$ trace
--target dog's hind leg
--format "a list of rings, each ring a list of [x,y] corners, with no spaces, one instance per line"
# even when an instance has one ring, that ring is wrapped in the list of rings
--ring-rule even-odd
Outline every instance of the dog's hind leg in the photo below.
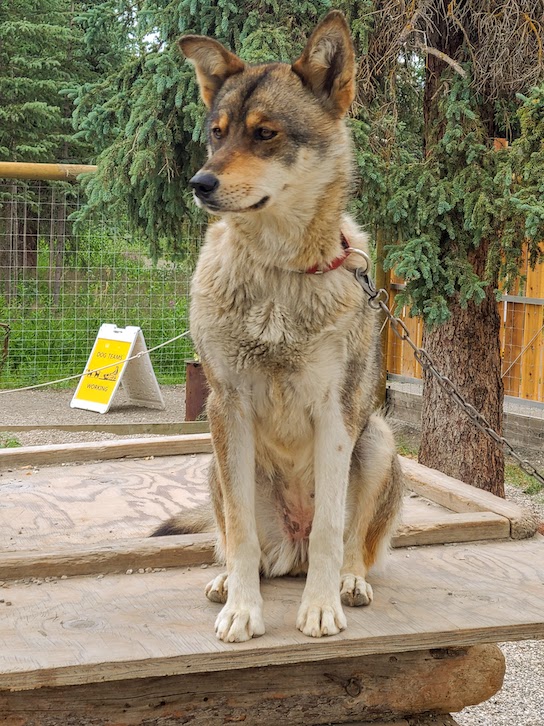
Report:
[[[402,502],[403,482],[392,433],[385,421],[379,415],[373,415],[354,448],[349,483],[344,544],[344,558],[341,573],[341,597],[343,604],[351,606],[367,605],[373,600],[372,588],[366,579],[368,571],[386,553],[399,518]]]
[[[225,563],[226,536],[224,506],[219,473],[215,457],[211,461],[208,473],[208,485],[213,506],[218,537],[216,543],[216,556],[215,558],[218,563]],[[217,576],[206,585],[205,594],[210,601],[218,603],[225,603],[228,595],[228,576],[226,572]]]

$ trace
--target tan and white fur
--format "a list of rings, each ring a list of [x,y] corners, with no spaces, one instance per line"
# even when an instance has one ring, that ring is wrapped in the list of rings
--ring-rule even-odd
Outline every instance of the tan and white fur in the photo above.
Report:
[[[307,574],[296,625],[307,636],[333,635],[347,627],[342,605],[368,605],[373,597],[366,573],[388,549],[402,500],[402,480],[391,430],[375,409],[375,390],[379,374],[377,320],[352,272],[362,261],[353,253],[336,269],[319,274],[305,274],[315,265],[325,268],[342,254],[341,232],[353,247],[367,249],[367,237],[344,212],[352,172],[351,143],[344,119],[354,96],[355,59],[348,28],[342,13],[332,11],[315,30],[296,63],[248,66],[213,39],[197,36],[182,37],[181,48],[195,66],[203,98],[209,109],[209,160],[191,181],[199,205],[222,218],[209,228],[192,283],[191,331],[210,385],[208,411],[214,454],[209,474],[213,519],[206,508],[182,514],[161,528],[157,534],[217,529],[219,560],[226,562],[226,572],[213,580],[206,589],[209,600],[224,603],[215,625],[217,637],[225,641],[243,641],[265,633],[259,575]]]

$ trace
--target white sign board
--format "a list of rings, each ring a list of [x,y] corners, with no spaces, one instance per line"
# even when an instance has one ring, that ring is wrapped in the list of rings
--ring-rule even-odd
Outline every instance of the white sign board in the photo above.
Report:
[[[85,369],[70,405],[74,408],[81,408],[105,414],[109,409],[121,382],[131,404],[155,408],[164,409],[164,401],[148,354],[124,363],[127,358],[148,351],[141,328],[134,326],[119,328],[112,324],[103,324],[100,328]]]

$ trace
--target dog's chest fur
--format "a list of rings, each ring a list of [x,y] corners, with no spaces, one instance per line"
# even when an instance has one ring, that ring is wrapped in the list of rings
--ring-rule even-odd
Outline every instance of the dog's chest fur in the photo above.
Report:
[[[264,414],[269,405],[275,408],[283,398],[286,404],[295,403],[295,398],[308,398],[307,403],[314,403],[312,391],[327,392],[327,378],[341,374],[350,353],[351,332],[355,325],[361,325],[362,293],[352,274],[343,268],[324,275],[308,275],[291,271],[254,266],[227,245],[222,245],[212,236],[202,254],[193,280],[191,318],[191,330],[198,351],[220,383],[239,388],[251,385],[256,414]]]
[[[255,417],[275,429],[281,418],[284,428],[291,428],[285,418],[288,413],[291,419],[304,417],[328,395],[331,388],[342,386],[348,374],[352,385],[357,388],[359,369],[364,366],[372,348],[375,321],[371,309],[365,304],[363,292],[348,269],[343,267],[320,276],[261,266],[252,262],[243,246],[231,242],[226,224],[220,222],[210,227],[192,283],[191,330],[196,347],[213,379],[211,385],[243,392],[250,397]]]
[[[343,397],[345,391],[359,389],[360,371],[369,357],[374,328],[373,314],[364,303],[362,291],[351,272],[343,268],[321,275],[308,275],[286,270],[253,266],[219,234],[223,225],[219,222],[217,230],[212,227],[200,256],[192,287],[191,330],[196,347],[206,366],[212,388],[224,400],[233,392],[247,401],[253,421],[257,460],[259,464],[257,496],[264,498],[257,510],[267,513],[264,519],[276,520],[294,546],[307,540],[313,515],[314,463],[314,418],[330,396]]]

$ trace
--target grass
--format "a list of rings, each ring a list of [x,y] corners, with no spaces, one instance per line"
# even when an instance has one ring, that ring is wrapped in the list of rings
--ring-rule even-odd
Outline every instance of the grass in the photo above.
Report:
[[[4,433],[0,432],[0,448],[15,448],[23,446],[18,439],[14,436],[8,433]]]
[[[188,289],[192,266],[191,258],[178,262],[162,262],[156,266],[149,258],[144,245],[124,237],[99,230],[76,238],[70,242],[75,251],[66,250],[63,257],[61,278],[55,282],[51,267],[49,240],[39,240],[36,268],[21,270],[18,281],[12,286],[9,301],[0,288],[0,321],[8,323],[11,327],[7,360],[0,367],[0,388],[11,388],[45,382],[82,372],[101,323],[113,323],[121,327],[134,324],[142,329],[148,349],[173,337],[188,329]],[[191,340],[182,339],[151,354],[151,360],[160,383],[183,383],[185,375],[184,359],[192,357]],[[0,334],[0,347],[4,341]]]
[[[412,441],[406,438],[401,435],[397,435],[397,450],[400,455],[413,459],[417,459],[419,447]]]
[[[531,495],[536,495],[541,493],[544,489],[542,485],[535,479],[527,474],[515,464],[511,463],[507,463],[505,467],[505,482],[520,489],[525,493]]]

